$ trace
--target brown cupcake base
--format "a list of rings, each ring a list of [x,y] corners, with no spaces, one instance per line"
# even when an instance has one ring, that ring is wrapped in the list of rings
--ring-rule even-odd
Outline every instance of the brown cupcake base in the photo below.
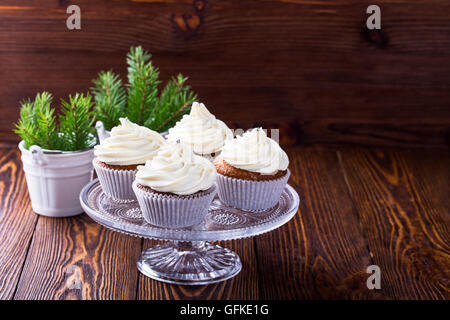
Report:
[[[210,193],[210,191],[212,187],[208,189],[203,191],[199,191],[195,193],[187,195],[178,195],[173,193],[167,192],[162,192],[154,190],[151,188],[147,186],[144,186],[138,183],[136,183],[136,187],[139,189],[149,193],[157,194],[175,197],[184,198],[200,196]]]
[[[133,170],[133,171],[137,169],[137,166],[141,165],[145,165],[144,164],[126,165],[111,165],[104,162],[100,161],[97,159],[93,160],[96,162],[98,166],[109,169],[120,170]]]
[[[136,199],[132,188],[132,184],[135,179],[136,171],[138,170],[134,170],[128,169],[128,170],[121,168],[127,166],[112,166],[108,165],[103,162],[93,159],[93,165],[95,170],[101,186],[104,193],[115,200],[126,201],[132,201]],[[117,170],[116,167],[120,167]]]
[[[267,175],[236,168],[227,163],[220,155],[214,160],[214,164],[218,173],[228,177],[239,179],[254,181],[264,181],[277,179],[282,177],[286,175],[287,170],[282,171],[280,170],[275,173],[276,174],[271,175]]]

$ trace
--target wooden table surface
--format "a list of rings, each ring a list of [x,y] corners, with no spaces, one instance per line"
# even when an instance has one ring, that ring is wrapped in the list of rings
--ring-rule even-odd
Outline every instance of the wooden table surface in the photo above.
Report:
[[[447,150],[419,150],[327,149],[315,147],[305,147],[288,150],[292,175],[289,182],[300,194],[301,204],[296,218],[277,230],[251,239],[221,242],[241,256],[243,267],[241,273],[231,280],[207,286],[180,286],[166,284],[149,279],[138,272],[136,262],[140,252],[156,242],[132,237],[111,231],[95,223],[85,214],[72,218],[54,219],[36,215],[31,208],[19,154],[17,148],[1,147],[0,153],[0,299],[355,299],[448,299],[450,286],[449,255],[450,240],[448,227],[450,220],[450,156]],[[381,290],[369,290],[366,285],[366,267],[376,264],[381,269]]]

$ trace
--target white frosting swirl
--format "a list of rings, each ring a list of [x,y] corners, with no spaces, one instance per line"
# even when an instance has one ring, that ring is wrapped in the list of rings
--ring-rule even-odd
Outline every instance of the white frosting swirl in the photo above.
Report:
[[[102,141],[101,144],[96,146],[94,153],[97,157],[98,160],[111,165],[131,165],[144,164],[147,160],[151,160],[156,154],[161,145],[166,141],[164,139],[160,134],[145,127],[137,125],[125,118],[120,119],[121,124],[113,128],[112,128],[110,137]]]
[[[183,117],[173,128],[169,129],[169,133],[167,139],[171,141],[175,141],[180,140],[181,143],[186,144],[192,147],[194,152],[201,155],[205,155],[218,152],[223,145],[225,141],[233,138],[233,132],[227,127],[225,123],[219,120],[207,110],[203,103],[194,102],[192,105],[190,114]]]
[[[186,195],[193,194],[199,191],[209,189],[215,182],[217,173],[213,164],[205,158],[194,154],[189,146],[178,143],[168,142],[160,148],[157,154],[153,159],[146,162],[145,166],[138,166],[138,171],[136,175],[136,179],[137,183],[160,192],[168,192],[180,195]]]
[[[236,168],[258,173],[263,174],[275,174],[278,170],[285,171],[290,163],[287,155],[281,148],[278,143],[272,139],[267,137],[266,132],[260,128],[256,128],[246,132],[241,136],[237,136],[234,140],[226,141],[222,149],[221,155],[224,161]]]

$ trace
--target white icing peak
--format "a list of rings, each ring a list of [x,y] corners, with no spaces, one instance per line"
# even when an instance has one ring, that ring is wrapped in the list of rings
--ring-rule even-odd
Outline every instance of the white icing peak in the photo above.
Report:
[[[113,128],[109,137],[101,142],[101,144],[96,146],[94,152],[98,160],[111,165],[132,165],[143,164],[148,160],[153,158],[160,147],[165,141],[163,137],[158,133],[147,128],[133,123],[125,118],[120,118],[121,124]]]
[[[156,191],[173,193],[179,195],[187,195],[196,193],[196,192],[209,189],[215,182],[217,173],[213,164],[205,158],[194,154],[189,146],[180,143],[166,142],[159,150],[157,154],[153,159],[146,162],[145,166],[138,166],[138,171],[136,175],[136,179],[137,183],[151,188]]]
[[[213,121],[216,119],[214,115],[212,115],[203,103],[193,102],[191,109],[190,115],[195,118],[203,119],[205,121]]]
[[[169,129],[169,133],[167,137],[168,141],[175,141],[180,140],[182,144],[186,144],[192,147],[194,152],[201,155],[205,155],[218,152],[223,145],[225,141],[233,138],[233,134],[226,124],[219,120],[212,114],[207,109],[203,103],[194,102],[192,105],[190,114],[183,117],[173,128]]]
[[[274,174],[279,170],[285,171],[290,163],[287,155],[275,141],[267,136],[266,132],[260,128],[256,128],[246,132],[241,136],[237,136],[234,140],[226,141],[222,149],[221,155],[224,161],[234,167],[245,170],[265,174]]]

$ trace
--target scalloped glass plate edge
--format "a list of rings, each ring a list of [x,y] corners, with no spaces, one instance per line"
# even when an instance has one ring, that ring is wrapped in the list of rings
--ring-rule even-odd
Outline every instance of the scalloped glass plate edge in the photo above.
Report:
[[[269,232],[281,226],[291,220],[295,215],[298,209],[300,201],[298,194],[290,185],[286,185],[280,202],[284,201],[282,210],[277,207],[280,203],[276,206],[263,212],[253,212],[240,210],[226,206],[220,203],[218,208],[212,209],[213,214],[217,210],[224,212],[232,211],[232,214],[247,219],[246,225],[239,227],[239,224],[235,227],[227,225],[214,225],[215,229],[211,229],[213,222],[209,219],[210,213],[200,225],[189,228],[176,229],[164,228],[153,226],[147,223],[142,219],[134,221],[128,221],[118,216],[110,215],[100,212],[89,203],[89,199],[90,193],[100,187],[97,179],[92,181],[84,187],[80,194],[80,201],[83,208],[88,215],[98,223],[113,230],[134,236],[148,238],[163,240],[186,241],[214,241],[231,240],[250,237]],[[132,205],[137,206],[137,202],[133,204],[127,203],[116,205],[124,207]],[[97,197],[105,196],[102,192],[97,190]],[[216,204],[220,202],[217,198]]]

